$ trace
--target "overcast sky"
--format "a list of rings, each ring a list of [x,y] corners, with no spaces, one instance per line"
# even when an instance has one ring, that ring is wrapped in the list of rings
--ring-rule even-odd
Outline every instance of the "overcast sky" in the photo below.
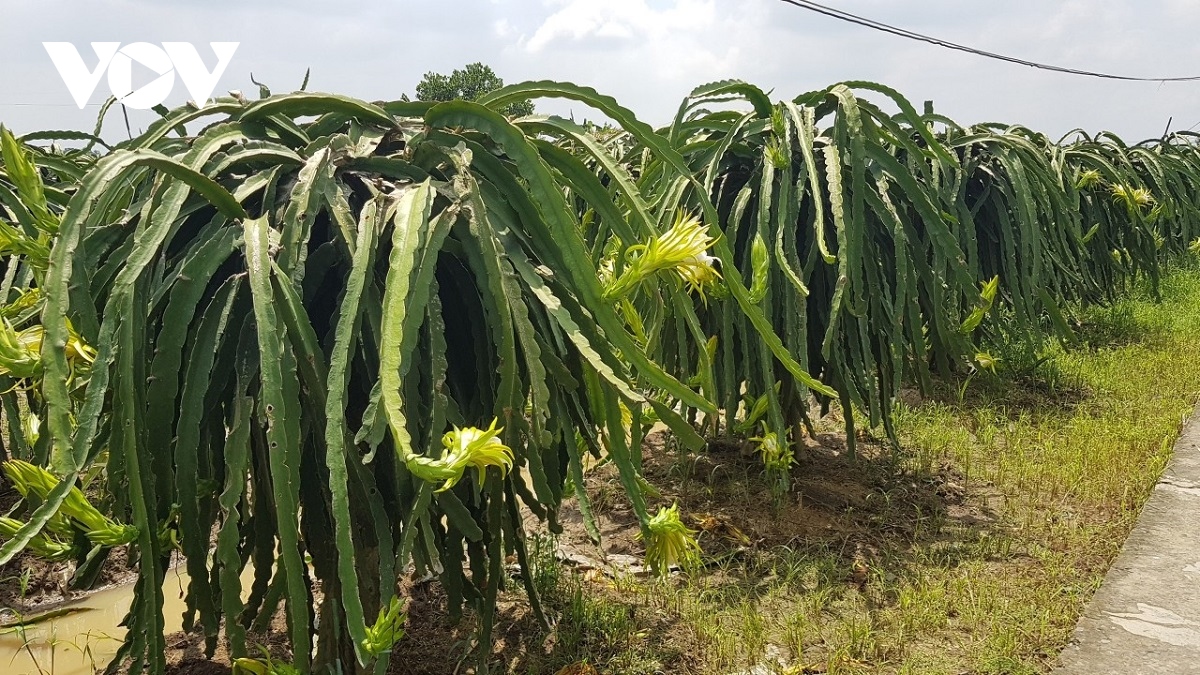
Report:
[[[396,98],[411,91],[426,71],[446,72],[474,61],[485,61],[508,83],[528,79],[570,80],[609,93],[653,125],[667,122],[683,96],[698,84],[729,78],[745,79],[786,98],[843,80],[868,79],[894,86],[917,105],[932,98],[938,111],[964,123],[999,121],[1024,124],[1056,136],[1074,128],[1114,131],[1132,141],[1161,134],[1170,116],[1175,129],[1200,128],[1200,83],[1124,83],[1043,72],[966,55],[864,29],[771,0],[511,0],[352,2],[315,0],[1,0],[0,33],[5,48],[0,67],[0,121],[20,132],[51,128],[90,129],[109,89],[102,79],[86,110],[78,110],[41,43],[45,41],[73,41],[90,68],[96,63],[89,41],[193,41],[209,66],[216,62],[208,41],[241,42],[216,92],[239,89],[256,96],[250,73],[279,92],[297,89],[307,68],[312,70],[310,89],[343,93],[371,100]],[[1200,0],[825,0],[829,5],[973,47],[1070,67],[1147,77],[1200,76]],[[539,111],[596,117],[578,105],[539,103]],[[124,138],[124,123],[118,110],[104,129],[106,138]],[[178,81],[167,104],[178,105],[189,97]],[[142,112],[131,116],[135,132],[150,119]]]

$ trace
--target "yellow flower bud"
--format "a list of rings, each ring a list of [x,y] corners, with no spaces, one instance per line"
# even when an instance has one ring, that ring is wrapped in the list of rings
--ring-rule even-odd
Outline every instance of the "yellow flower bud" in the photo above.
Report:
[[[475,427],[455,428],[443,435],[442,442],[446,452],[441,458],[435,459],[419,456],[410,457],[406,464],[411,473],[427,481],[445,481],[438,492],[448,490],[457,483],[468,466],[474,466],[477,471],[479,485],[483,484],[487,467],[492,466],[498,467],[503,478],[514,462],[514,452],[497,437],[504,429],[495,427],[498,420],[494,419],[488,429],[484,430]]]
[[[716,259],[707,252],[714,240],[697,217],[688,215],[681,211],[670,229],[647,243],[628,248],[627,255],[635,255],[618,279],[608,284],[604,294],[606,298],[623,297],[640,283],[660,271],[673,270],[681,280],[703,296],[705,287],[714,283],[721,277],[714,264]]]
[[[646,543],[645,559],[652,571],[661,576],[667,575],[671,566],[677,564],[688,567],[698,564],[701,550],[695,538],[696,532],[686,527],[680,519],[677,503],[668,508],[661,508],[657,514],[651,518],[648,524],[649,537]]]

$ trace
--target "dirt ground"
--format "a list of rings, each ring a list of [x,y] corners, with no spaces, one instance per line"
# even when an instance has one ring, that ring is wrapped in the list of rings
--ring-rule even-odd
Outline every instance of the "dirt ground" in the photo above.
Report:
[[[944,536],[953,540],[956,531],[984,529],[994,524],[1003,498],[983,485],[962,486],[966,483],[947,466],[927,475],[901,471],[889,449],[865,436],[859,438],[857,459],[846,455],[844,434],[822,433],[807,441],[792,472],[791,491],[775,506],[759,460],[748,445],[714,442],[705,453],[677,456],[665,435],[651,435],[644,447],[644,476],[660,493],[648,502],[651,510],[677,503],[688,525],[698,531],[704,555],[708,587],[754,582],[737,577],[739,560],[779,547],[837,552],[844,563],[848,587],[866,583],[857,574],[882,548],[901,546],[917,537]],[[702,668],[694,649],[696,636],[671,612],[630,594],[627,585],[613,582],[613,577],[644,576],[636,516],[624,498],[614,467],[602,466],[588,474],[587,485],[602,538],[599,548],[589,539],[574,501],[566,502],[559,516],[564,532],[557,537],[557,556],[572,580],[593,598],[602,597],[630,612],[634,640],[653,641],[653,651],[672,660],[661,664],[663,672],[694,672]],[[433,583],[413,594],[407,637],[397,644],[388,674],[448,675],[474,672],[474,657],[468,657],[473,625],[468,619],[455,628],[446,623],[445,598]],[[570,665],[557,648],[558,636],[541,632],[522,593],[509,593],[501,603],[491,661],[496,671],[510,673],[553,673]]]

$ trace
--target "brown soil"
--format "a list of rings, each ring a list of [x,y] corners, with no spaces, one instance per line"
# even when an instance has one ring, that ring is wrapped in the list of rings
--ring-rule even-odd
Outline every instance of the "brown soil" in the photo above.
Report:
[[[197,658],[190,658],[177,664],[168,667],[167,675],[228,675],[232,672],[229,666],[219,662]]]
[[[178,632],[167,636],[167,675],[228,675],[231,671],[229,654],[223,639],[219,640],[212,659],[205,658],[204,650],[205,646],[203,636],[195,632],[191,633]],[[251,651],[258,655],[264,650],[273,658],[285,663],[290,661],[291,656],[285,616],[281,610],[274,618],[266,634],[247,634],[247,645],[252,645]]]
[[[724,575],[723,564],[780,546],[838,551],[851,572],[855,560],[872,557],[880,550],[906,546],[919,539],[957,539],[967,531],[996,527],[1003,498],[986,486],[963,487],[964,481],[946,466],[932,474],[916,474],[900,470],[889,449],[865,436],[859,439],[857,458],[847,456],[844,435],[823,432],[806,442],[787,494],[776,507],[758,459],[743,443],[712,443],[706,452],[688,456],[677,455],[664,434],[651,435],[644,447],[643,474],[661,493],[648,504],[652,512],[675,502],[699,536],[710,574]],[[604,466],[590,472],[586,483],[602,538],[599,548],[590,541],[574,501],[565,504],[559,518],[564,530],[558,537],[558,555],[583,593],[627,609],[636,628],[627,639],[647,645],[646,652],[670,659],[644,672],[696,672],[701,666],[694,636],[669,608],[651,606],[644,598],[627,596],[609,577],[626,574],[643,575],[637,519],[625,498],[614,466]],[[389,675],[475,673],[471,652],[474,623],[468,618],[455,628],[447,623],[444,596],[434,582],[414,591],[407,634],[393,655]],[[542,633],[521,593],[509,593],[500,605],[491,661],[497,673],[554,673],[572,664],[568,654],[556,653],[557,635]],[[610,672],[643,672],[632,667]],[[848,585],[857,582],[849,572]],[[729,583],[747,582],[730,577]]]
[[[95,586],[88,589],[74,590],[68,586],[76,567],[73,562],[48,562],[27,553],[20,554],[6,565],[0,567],[0,607],[22,614],[37,613],[53,609],[57,606],[83,598],[97,591],[133,582],[137,576],[137,571],[129,566],[125,547],[111,550]],[[22,590],[22,579],[26,580]]]
[[[652,509],[677,503],[692,527],[700,531],[699,540],[707,557],[772,547],[848,544],[848,558],[855,544],[871,545],[898,538],[911,539],[932,526],[976,525],[994,522],[997,517],[993,495],[979,485],[965,490],[962,479],[947,466],[932,474],[915,474],[900,470],[888,448],[865,436],[859,439],[857,458],[847,456],[844,434],[818,433],[816,439],[807,439],[791,472],[790,490],[776,505],[752,446],[737,442],[713,442],[706,452],[684,457],[666,450],[667,436],[654,434],[646,440],[643,474],[662,494],[649,502]],[[603,537],[601,549],[608,554],[641,554],[636,518],[624,499],[614,468],[605,467],[588,475],[588,486]],[[563,507],[564,547],[594,550],[583,528],[582,518],[571,503]],[[614,495],[610,502],[603,501],[604,495]]]

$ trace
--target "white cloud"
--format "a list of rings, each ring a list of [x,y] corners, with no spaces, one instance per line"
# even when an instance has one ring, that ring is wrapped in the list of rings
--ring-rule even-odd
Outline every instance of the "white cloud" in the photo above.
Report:
[[[712,0],[552,0],[545,5],[542,14],[525,22],[521,36],[515,40],[518,54],[513,57],[535,62],[540,70],[534,77],[571,80],[613,96],[654,124],[668,121],[680,99],[696,86],[714,80],[740,76],[747,51],[743,45],[749,33],[761,27],[762,4],[748,2],[741,21],[729,22],[729,5]],[[559,113],[578,112],[565,104],[547,103],[546,110]]]
[[[672,5],[663,9],[655,9],[644,0],[561,0],[555,3],[559,8],[546,17],[524,45],[529,52],[537,53],[556,41],[564,39],[578,41],[591,36],[622,39],[644,38],[657,39],[671,32],[682,34],[707,30],[712,26],[716,16],[714,0],[675,0]]]

